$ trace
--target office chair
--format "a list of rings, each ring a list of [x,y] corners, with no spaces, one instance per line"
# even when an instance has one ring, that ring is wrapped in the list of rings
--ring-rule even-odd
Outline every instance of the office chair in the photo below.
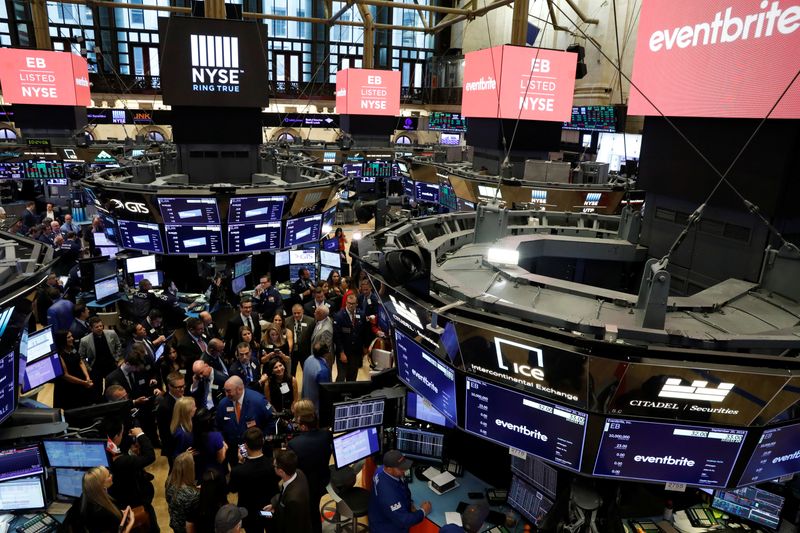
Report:
[[[325,521],[334,525],[334,532],[339,533],[345,531],[352,533],[369,532],[368,525],[359,522],[358,518],[368,515],[369,491],[363,488],[355,486],[356,473],[351,466],[338,469],[331,465],[331,479],[326,489],[332,501],[326,503],[322,508],[322,516]]]
[[[601,497],[592,489],[573,482],[569,504],[569,523],[564,524],[562,531],[573,533],[580,533],[584,532],[599,533],[596,522],[597,512],[603,502]]]

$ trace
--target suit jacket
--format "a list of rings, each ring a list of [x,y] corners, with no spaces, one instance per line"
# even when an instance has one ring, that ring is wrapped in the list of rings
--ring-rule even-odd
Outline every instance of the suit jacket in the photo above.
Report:
[[[94,341],[93,335],[86,335],[81,340],[79,346],[79,353],[82,359],[86,362],[89,369],[94,365],[96,357]],[[115,361],[119,361],[122,355],[122,345],[117,334],[112,330],[104,329],[103,333],[106,338],[111,353]]]
[[[90,333],[90,330],[87,323],[81,324],[77,319],[73,319],[73,321],[69,329],[69,330],[73,335],[74,341],[80,343],[83,337],[84,337]]]
[[[22,214],[23,225],[30,229],[39,223],[41,219],[38,215],[32,213],[27,209],[25,209],[23,215]]]
[[[325,492],[330,479],[331,472],[329,467],[332,450],[332,436],[329,430],[317,429],[298,434],[288,442],[288,448],[296,453],[298,460],[298,466],[306,475],[309,487],[310,505],[317,509],[320,499]]]
[[[205,352],[198,342],[187,332],[187,333],[178,343],[176,347],[179,357],[182,362],[182,366],[187,369],[187,373],[191,371],[191,367],[194,362],[202,358],[202,357]]]
[[[122,454],[113,459],[109,455],[110,470],[115,481],[109,489],[109,493],[114,499],[116,503],[124,508],[129,505],[133,507],[152,502],[154,491],[152,484],[149,480],[144,469],[155,461],[156,457],[152,443],[147,435],[143,435],[136,439],[140,447],[139,455]]]
[[[313,318],[314,318],[314,313],[317,306],[317,302],[312,297],[312,300],[304,305],[304,314]],[[321,305],[328,307],[330,310],[330,303],[325,299]]]
[[[234,351],[239,338],[239,330],[244,324],[240,315],[237,313],[227,324],[225,332],[225,342],[227,353],[230,353]],[[261,328],[259,320],[255,315],[251,314],[251,319],[253,323],[253,338],[259,343],[262,336]]]
[[[311,518],[309,514],[309,491],[307,479],[303,472],[299,468],[296,472],[297,476],[282,493],[277,494],[272,498],[273,514],[273,531],[279,533],[311,533]]]
[[[333,333],[334,345],[335,350],[334,355],[338,358],[339,353],[344,352],[349,358],[352,354],[360,360],[361,356],[363,331],[366,323],[366,318],[356,309],[355,313],[356,325],[353,324],[346,309],[342,309],[334,317]]]
[[[246,430],[254,425],[260,428],[265,434],[273,432],[272,424],[273,418],[271,405],[262,394],[246,388],[244,394],[239,422],[236,420],[235,407],[232,401],[226,397],[221,400],[218,406],[216,416],[217,428],[223,435],[230,448],[234,448],[243,442],[243,435]]]
[[[204,327],[204,332],[203,336],[205,341],[208,342],[213,338],[217,338],[222,339],[222,335],[221,335],[219,330],[213,322],[207,326]]]
[[[172,457],[175,445],[173,436],[170,430],[170,425],[176,400],[170,393],[160,395],[157,400],[156,415],[156,419],[161,445],[161,456]]]
[[[209,353],[203,354],[201,359],[211,366],[215,370],[230,377],[231,373],[229,369],[223,360],[219,357],[212,357]]]
[[[47,324],[53,326],[53,331],[68,330],[70,327],[74,319],[72,311],[74,306],[73,302],[65,298],[61,298],[52,304],[51,304],[47,311]]]
[[[315,323],[313,319],[304,315],[295,329],[295,320],[293,316],[288,317],[285,322],[287,330],[291,330],[294,336],[293,343],[293,348],[296,354],[303,360],[311,353],[311,337]],[[300,335],[295,335],[296,328]]]
[[[333,320],[329,317],[319,324],[315,324],[310,341],[310,345],[313,352],[313,347],[317,342],[326,344],[329,349],[333,349],[332,341],[333,339]]]
[[[227,376],[213,369],[212,371],[210,384],[207,380],[201,380],[198,384],[197,389],[191,391],[192,381],[187,380],[187,384],[190,388],[190,395],[194,398],[198,409],[205,408],[206,404],[207,387],[211,387],[212,402],[216,408],[224,397],[224,384]]]
[[[229,491],[238,493],[238,506],[248,510],[248,519],[252,517],[259,517],[259,511],[269,503],[272,497],[278,493],[278,487],[279,477],[275,474],[272,457],[264,455],[254,459],[247,458],[244,462],[233,467],[230,474]]]
[[[126,390],[130,399],[133,400],[142,396],[151,396],[152,392],[148,384],[148,378],[144,373],[136,372],[132,373],[136,384],[133,388],[130,382],[123,372],[121,368],[117,368],[107,375],[105,379],[105,384],[106,388],[112,385],[120,385]]]
[[[245,383],[247,387],[257,392],[262,392],[263,388],[259,383],[261,376],[261,366],[252,360],[249,362],[250,372],[250,379],[248,381],[246,368],[238,361],[233,362],[230,368],[230,374],[231,376],[235,375],[240,377]]]

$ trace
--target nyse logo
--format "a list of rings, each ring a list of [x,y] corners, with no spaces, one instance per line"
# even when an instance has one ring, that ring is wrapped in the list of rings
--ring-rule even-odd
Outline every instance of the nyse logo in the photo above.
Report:
[[[239,93],[240,75],[243,71],[239,64],[239,37],[204,35],[191,34],[190,38],[192,77],[192,90],[202,92],[224,92]]]
[[[116,209],[123,209],[128,211],[132,213],[143,214],[149,214],[150,212],[146,205],[144,203],[134,202],[122,202],[116,199],[110,199],[111,202]]]
[[[697,380],[693,381],[689,386],[681,384],[682,380],[679,378],[668,378],[658,395],[658,397],[690,400],[716,402],[722,402],[732,389],[734,387],[734,383],[720,383],[716,388],[708,387],[708,381]]]
[[[515,373],[541,381],[545,380],[543,357],[543,353],[541,349],[505,339],[495,337],[495,344],[498,363],[499,368],[507,371],[511,370]],[[516,362],[512,362],[510,368],[506,363],[503,356],[504,349],[520,349],[536,356],[536,367],[529,364],[520,364]]]

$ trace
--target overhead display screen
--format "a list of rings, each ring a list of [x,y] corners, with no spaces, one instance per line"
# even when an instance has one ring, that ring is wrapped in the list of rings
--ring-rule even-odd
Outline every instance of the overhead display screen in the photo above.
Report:
[[[585,413],[544,401],[467,376],[464,430],[480,437],[521,450],[564,467],[577,471],[581,468],[582,454],[588,417]]]
[[[132,221],[128,221],[120,219],[118,223],[121,245],[124,248],[153,252],[154,253],[163,253],[164,249],[159,225],[150,223]]]
[[[161,85],[165,104],[180,106],[245,107],[261,108],[268,105],[268,86],[266,50],[266,26],[256,22],[187,17],[170,17],[166,23],[166,33],[163,37],[162,55],[170,58],[170,68],[161,70]]]
[[[439,185],[418,181],[415,184],[415,199],[420,202],[439,203]]]
[[[24,175],[29,179],[64,179],[64,168],[62,162],[49,160],[30,160],[25,162],[24,163]]]
[[[280,244],[281,232],[281,222],[274,222],[258,224],[230,224],[228,227],[228,253],[239,253],[271,250],[275,250],[281,248]]]
[[[435,356],[425,350],[402,332],[395,329],[398,372],[398,377],[420,395],[427,399],[435,408],[453,422],[457,424],[457,413],[455,371]]]
[[[792,82],[797,69],[797,51],[800,47],[800,12],[795,2],[757,2],[750,0],[711,0],[707,1],[681,0],[670,2],[650,0],[642,2],[632,74],[632,81],[638,89],[631,87],[628,114],[736,118],[800,118],[800,85]],[[674,80],[685,80],[684,90],[674,91]],[[736,75],[731,77],[731,68],[735,69]],[[789,68],[775,68],[784,64]]]
[[[88,68],[86,59],[78,55],[66,52],[5,48],[0,50],[0,83],[5,104],[25,104],[75,106],[89,106],[91,102]]]
[[[228,214],[228,223],[278,222],[281,220],[286,199],[286,196],[254,196],[252,197],[232,197],[230,200],[230,206]]]
[[[447,112],[432,111],[428,118],[428,129],[430,130],[452,132],[466,132],[467,127],[465,118],[460,114]]]
[[[765,430],[762,435],[739,481],[739,486],[767,481],[779,478],[783,476],[800,472],[800,423],[788,426]]]
[[[16,377],[14,369],[15,352],[12,350],[0,358],[0,424],[15,410],[15,395]]]
[[[697,486],[726,487],[747,433],[745,430],[691,426],[610,418],[606,420],[593,474],[598,476],[613,477],[655,482],[674,482]]]
[[[223,254],[223,242],[221,226],[217,225],[178,225],[166,224],[165,228],[168,252],[171,254],[196,255],[202,255]]]
[[[23,164],[19,162],[0,162],[0,179],[24,179],[25,177]]]
[[[284,242],[284,247],[290,247],[306,243],[319,241],[321,233],[321,214],[305,216],[286,220],[286,226]]]
[[[359,175],[363,177],[380,178],[387,178],[396,177],[398,174],[398,170],[396,165],[394,165],[392,161],[370,161],[364,162],[361,168],[361,172]]]
[[[355,115],[396,116],[400,115],[400,92],[401,76],[399,71],[348,68],[336,72],[336,113],[340,115],[350,114]]]
[[[564,122],[563,129],[589,131],[616,132],[616,116],[614,106],[573,106],[570,122]]]
[[[159,207],[165,224],[191,224],[195,223],[206,224],[221,224],[216,198],[212,197],[178,197],[176,198],[158,198]]]

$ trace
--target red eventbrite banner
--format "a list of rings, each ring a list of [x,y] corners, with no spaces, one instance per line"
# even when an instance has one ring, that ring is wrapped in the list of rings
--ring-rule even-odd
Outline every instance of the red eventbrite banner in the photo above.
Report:
[[[15,104],[59,105],[72,106],[90,106],[90,88],[87,61],[83,58],[72,53],[23,49],[0,48],[0,82],[2,86],[4,102]]]
[[[400,87],[401,79],[399,71],[360,69],[345,69],[337,72],[336,81],[336,113],[341,114],[391,116],[400,116]]]
[[[800,66],[800,6],[797,1],[755,0],[644,0],[641,10],[632,79],[638,90],[631,86],[628,115],[659,115],[658,111],[646,100],[642,93],[666,116],[741,118],[764,118],[789,85]],[[769,118],[800,118],[800,79],[789,89]]]
[[[577,54],[569,52],[514,46],[500,46],[468,53],[465,57],[464,77],[462,93],[462,114],[467,117],[533,120],[565,122],[570,121],[573,100]]]

